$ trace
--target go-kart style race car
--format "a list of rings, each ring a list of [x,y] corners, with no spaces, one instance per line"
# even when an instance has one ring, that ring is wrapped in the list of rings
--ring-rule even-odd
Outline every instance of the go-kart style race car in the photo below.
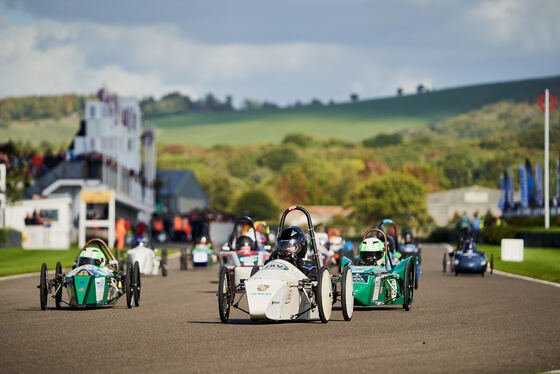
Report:
[[[250,217],[245,216],[238,219],[235,224],[232,232],[227,242],[223,245],[222,250],[219,254],[220,271],[222,267],[227,268],[233,280],[233,284],[237,291],[241,291],[242,283],[251,276],[251,273],[254,266],[262,266],[270,256],[269,252],[259,250],[259,243],[253,221]],[[251,229],[244,235],[239,235],[239,228],[248,225]],[[246,234],[253,234],[252,238]]]
[[[377,228],[382,230],[387,233],[387,237],[392,263],[394,265],[398,264],[398,262],[410,257],[414,258],[416,272],[415,273],[414,287],[417,289],[419,285],[419,279],[421,272],[420,266],[421,262],[421,252],[420,247],[413,243],[412,240],[406,240],[407,235],[412,239],[411,233],[405,233],[405,243],[399,243],[398,234],[398,226],[390,219],[385,219],[376,225]],[[388,225],[388,229],[384,228]]]
[[[391,263],[387,236],[383,230],[376,228],[371,228],[364,233],[359,251],[360,263],[356,265],[346,257],[342,258],[343,277],[347,269],[351,269],[353,276],[353,298],[356,304],[362,306],[397,305],[402,305],[405,310],[410,310],[414,298],[415,262],[412,256],[401,261],[395,267]],[[377,235],[374,237],[367,237],[373,233]]]
[[[126,295],[127,306],[131,309],[133,299],[135,305],[139,307],[141,286],[139,265],[136,261],[132,266],[129,262],[125,273],[121,270],[117,261],[112,253],[101,239],[95,238],[87,242],[74,261],[73,269],[67,274],[63,274],[61,263],[57,262],[54,278],[49,280],[46,263],[42,264],[39,287],[41,309],[45,310],[47,306],[47,299],[49,295],[55,299],[56,308],[60,309],[63,303],[75,308],[82,308],[106,305],[114,305],[121,296]],[[63,300],[63,288],[67,289],[68,302]],[[97,247],[92,246],[94,243]]]
[[[211,266],[214,262],[214,254],[212,250],[212,246],[211,242],[209,242],[207,238],[203,236],[191,251],[192,262],[194,267],[202,267]]]
[[[292,206],[285,211],[281,217],[276,245],[270,256],[269,260],[261,268],[254,266],[250,278],[241,284],[241,295],[236,302],[236,288],[230,273],[226,267],[222,268],[220,272],[218,292],[218,303],[220,318],[223,323],[228,323],[231,306],[248,314],[252,320],[319,320],[324,323],[328,322],[331,316],[333,300],[333,281],[326,267],[321,264],[313,227],[309,213],[302,206]],[[306,257],[308,242],[307,236],[301,228],[292,226],[285,228],[285,221],[287,214],[296,210],[303,212],[307,216],[308,231],[312,253],[311,259]],[[351,318],[353,310],[353,303],[348,296],[352,294],[352,278],[350,269],[342,279],[342,307],[345,317]],[[245,296],[249,310],[244,310],[239,305]]]
[[[488,269],[493,275],[494,261],[493,253],[489,262],[484,252],[478,251],[476,243],[471,236],[461,237],[456,248],[452,253],[444,253],[443,258],[443,272],[446,272],[448,265],[451,273],[455,273],[456,277],[460,273],[479,273],[483,277]]]
[[[127,263],[133,264],[138,261],[140,273],[144,275],[158,275],[161,269],[162,276],[167,276],[168,272],[167,265],[167,249],[162,249],[161,259],[157,256],[158,250],[145,245],[142,240],[137,246],[127,251]]]

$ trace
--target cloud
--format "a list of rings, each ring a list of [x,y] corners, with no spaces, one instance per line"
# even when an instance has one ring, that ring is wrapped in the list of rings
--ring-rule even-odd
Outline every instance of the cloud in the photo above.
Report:
[[[560,48],[560,24],[557,19],[560,12],[560,2],[553,0],[530,1],[514,0],[487,1],[481,2],[465,14],[473,29],[481,38],[491,41],[494,45],[503,46],[518,46],[528,51],[544,50],[549,51]]]

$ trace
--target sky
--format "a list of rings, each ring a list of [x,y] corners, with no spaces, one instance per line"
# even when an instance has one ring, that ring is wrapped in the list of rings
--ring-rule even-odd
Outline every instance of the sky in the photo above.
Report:
[[[92,93],[102,86],[125,96],[158,98],[167,93],[177,91],[195,98],[211,93],[222,99],[231,94],[237,106],[246,98],[286,105],[316,99],[323,101],[348,101],[352,92],[363,98],[394,96],[398,87],[403,88],[405,93],[413,93],[418,84],[434,89],[481,83],[560,75],[560,0],[495,0],[491,1],[431,0],[338,0],[161,0],[157,2],[144,0],[106,0],[86,1],[64,0],[0,0],[0,97],[74,93]]]

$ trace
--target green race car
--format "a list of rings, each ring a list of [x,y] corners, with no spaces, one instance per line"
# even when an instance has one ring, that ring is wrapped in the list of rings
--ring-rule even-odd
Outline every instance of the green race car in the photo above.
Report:
[[[341,263],[343,275],[345,267],[351,268],[354,285],[354,301],[356,305],[367,306],[394,305],[402,305],[405,310],[410,310],[413,300],[413,296],[416,265],[412,257],[406,259],[399,262],[390,254],[385,233],[381,229],[373,228],[365,232],[359,250],[359,260],[357,265],[344,256]],[[373,233],[377,234],[373,237],[367,237]]]
[[[47,299],[49,295],[55,299],[56,308],[60,309],[63,303],[75,308],[82,308],[105,305],[114,305],[121,296],[126,295],[127,305],[131,309],[133,299],[135,305],[139,307],[141,284],[139,266],[137,261],[133,264],[127,264],[126,274],[119,267],[119,263],[103,241],[96,238],[87,242],[74,261],[73,269],[66,274],[63,273],[61,263],[57,262],[54,278],[48,279],[46,263],[42,264],[39,287],[41,309],[45,310],[47,306]],[[67,301],[63,300],[63,288],[67,288]]]

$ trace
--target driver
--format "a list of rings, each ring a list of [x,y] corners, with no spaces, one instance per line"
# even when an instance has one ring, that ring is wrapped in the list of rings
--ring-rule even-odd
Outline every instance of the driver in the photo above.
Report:
[[[87,264],[91,265],[95,265],[101,268],[105,267],[106,260],[105,256],[100,249],[88,247],[81,251],[78,258],[78,266],[87,265]]]
[[[236,242],[236,251],[240,251],[249,252],[253,249],[254,241],[254,240],[249,237],[244,235],[244,236],[239,237]]]
[[[359,250],[360,265],[376,266],[380,266],[384,265],[385,261],[385,254],[384,247],[382,241],[375,237],[373,237],[364,239],[360,245]]]
[[[276,250],[271,254],[270,259],[283,259],[293,264],[301,270],[304,268],[303,263],[303,258],[305,257],[307,250],[307,237],[301,228],[292,226],[283,229],[283,230],[276,240]]]

